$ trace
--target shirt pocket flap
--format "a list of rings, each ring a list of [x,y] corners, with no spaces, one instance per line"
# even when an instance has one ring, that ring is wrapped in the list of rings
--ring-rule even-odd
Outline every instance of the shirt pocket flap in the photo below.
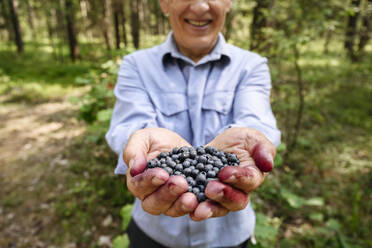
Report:
[[[153,95],[152,98],[156,106],[164,115],[169,116],[173,115],[186,110],[188,109],[185,95],[182,93],[170,93],[158,92]]]
[[[203,109],[208,110],[213,110],[223,114],[227,114],[230,111],[232,104],[234,94],[233,92],[225,91],[215,91],[217,92],[206,93],[208,94],[204,95],[203,106],[202,104]]]

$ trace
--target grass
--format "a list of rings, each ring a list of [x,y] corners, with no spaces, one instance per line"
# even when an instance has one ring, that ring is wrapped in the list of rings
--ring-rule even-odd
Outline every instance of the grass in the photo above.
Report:
[[[256,247],[372,247],[372,240],[369,235],[372,228],[372,201],[371,197],[372,167],[372,143],[370,138],[372,133],[372,106],[369,101],[372,97],[372,85],[368,80],[372,77],[372,58],[371,45],[359,63],[350,63],[336,41],[327,55],[322,52],[322,41],[310,43],[302,49],[300,62],[305,88],[305,107],[300,134],[296,148],[284,162],[278,164],[262,186],[252,196],[252,202],[257,212]],[[62,224],[63,235],[55,235],[53,242],[63,244],[68,240],[73,240],[80,247],[94,247],[97,243],[97,237],[88,232],[92,226],[98,226],[105,216],[111,214],[115,220],[119,219],[121,207],[134,199],[123,187],[123,183],[111,173],[117,158],[107,147],[101,140],[102,131],[95,122],[90,132],[70,146],[65,155],[74,161],[65,180],[68,190],[59,196],[55,204],[57,222]],[[62,63],[54,59],[49,49],[36,48],[35,44],[29,44],[28,53],[21,57],[14,57],[13,53],[0,48],[0,97],[6,98],[2,105],[18,103],[23,101],[34,104],[63,96],[78,86],[75,82],[75,77],[85,77],[90,71],[95,70],[107,59],[104,50],[96,45],[82,45],[83,57],[89,59],[74,64],[66,61]],[[273,109],[285,141],[286,134],[293,128],[293,117],[298,105],[293,66],[289,60],[280,64],[273,60],[271,67],[274,88],[273,93]],[[120,234],[120,227],[117,223],[110,229],[102,229],[102,233]],[[19,203],[19,199],[10,194],[5,200],[9,206]],[[129,51],[112,51],[113,58],[119,55]],[[278,153],[283,157],[287,150],[283,149]],[[55,183],[51,180],[50,187]]]

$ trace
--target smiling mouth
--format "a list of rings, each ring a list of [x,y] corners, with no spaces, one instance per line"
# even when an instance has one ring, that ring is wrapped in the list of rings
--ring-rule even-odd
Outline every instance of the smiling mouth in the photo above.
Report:
[[[192,25],[197,27],[201,27],[206,26],[212,22],[212,20],[202,21],[195,21],[187,19],[185,19],[186,22]]]

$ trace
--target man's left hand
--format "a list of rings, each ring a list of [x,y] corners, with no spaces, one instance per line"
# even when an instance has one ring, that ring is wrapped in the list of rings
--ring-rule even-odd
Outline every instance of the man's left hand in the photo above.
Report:
[[[267,172],[273,168],[273,160],[276,154],[276,147],[260,132],[250,128],[230,128],[214,138],[207,146],[212,146],[229,153],[233,153],[237,155],[240,161],[239,167],[228,166],[222,169],[219,174],[219,180],[211,181],[207,186],[205,191],[206,195],[209,199],[199,204],[195,210],[190,216],[195,221],[199,221],[214,217],[226,216],[231,211],[238,211],[244,209],[247,205],[249,201],[249,194],[263,183]]]

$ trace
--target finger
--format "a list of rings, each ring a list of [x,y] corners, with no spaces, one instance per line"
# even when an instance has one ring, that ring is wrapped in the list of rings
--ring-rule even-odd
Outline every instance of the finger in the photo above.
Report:
[[[229,210],[219,204],[218,203],[211,200],[206,200],[198,205],[194,212],[190,214],[190,218],[195,221],[199,221],[214,217],[219,217],[227,215],[229,212]]]
[[[127,173],[127,186],[129,190],[133,195],[142,200],[148,195],[155,191],[158,187],[166,182],[169,178],[169,174],[164,170],[160,168],[153,168],[155,169],[151,169],[132,177],[130,173]]]
[[[149,133],[142,129],[135,132],[131,135],[123,154],[123,159],[126,164],[130,166],[130,175],[135,176],[141,173],[145,170],[147,162],[146,155],[149,149],[150,143]]]
[[[188,185],[185,179],[181,176],[173,176],[169,178],[166,184],[163,185],[157,190],[153,193],[147,196],[142,202],[142,206],[145,211],[149,213],[154,215],[158,215],[165,212],[169,209],[182,193],[186,192]]]
[[[263,182],[265,178],[265,173],[262,173],[254,164],[248,164],[250,165],[236,167],[234,166],[228,166],[222,169],[218,176],[221,181],[227,183],[235,188],[240,189],[246,193],[249,193],[259,187]]]
[[[173,217],[177,217],[185,215],[195,210],[195,209],[198,205],[198,202],[196,197],[193,193],[189,192],[182,194],[174,203],[164,214]]]
[[[255,145],[251,154],[254,160],[257,167],[263,172],[268,172],[272,170],[274,166],[274,162],[273,158],[275,157],[275,150],[272,150],[272,147],[269,147],[269,145],[265,143],[259,143]]]
[[[207,186],[205,191],[206,195],[208,198],[217,202],[224,207],[230,210],[231,211],[238,211],[243,209],[247,206],[249,199],[249,195],[245,193],[238,189],[233,188],[229,185],[216,181],[211,181]]]

